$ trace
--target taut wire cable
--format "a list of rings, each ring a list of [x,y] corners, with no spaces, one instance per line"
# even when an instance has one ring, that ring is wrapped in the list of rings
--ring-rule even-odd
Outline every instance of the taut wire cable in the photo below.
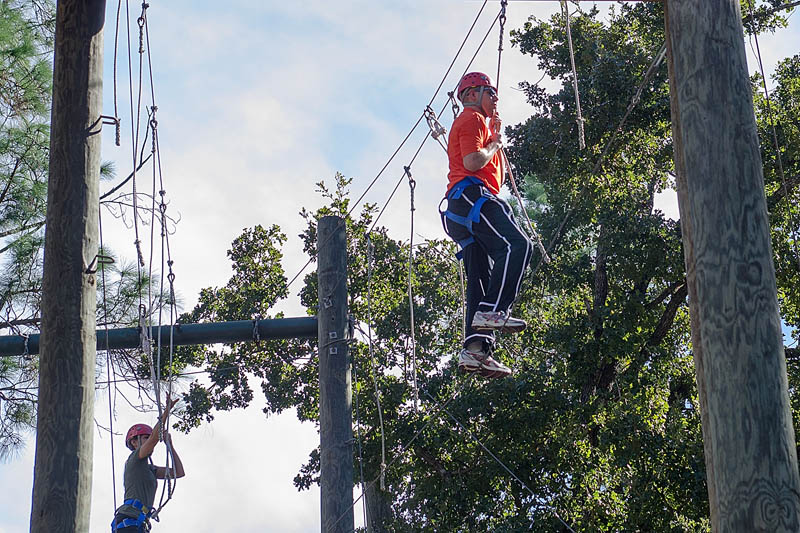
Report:
[[[476,374],[470,372],[461,383],[456,386],[455,390],[444,402],[440,402],[434,399],[435,405],[423,416],[428,419],[422,426],[400,449],[386,466],[387,469],[404,456],[407,451],[410,447],[428,426],[435,420],[435,416],[463,391],[466,386],[471,383]],[[366,494],[362,491],[362,495],[355,499],[349,508],[344,512],[328,527],[328,531],[334,528],[354,507],[361,499]],[[372,486],[381,479],[382,483],[383,473],[370,482],[367,486]],[[431,396],[426,391],[426,395]]]
[[[628,117],[633,110],[639,103],[641,94],[646,86],[649,84],[653,76],[663,61],[666,55],[666,43],[663,43],[638,87],[627,108],[625,113],[619,123],[611,137],[606,144],[600,156],[592,169],[591,174],[596,174],[600,169],[618,136],[621,132]],[[574,212],[574,208],[570,207],[566,212],[554,234],[551,240],[550,245],[547,249],[548,254],[551,254],[557,245],[560,236],[564,228]],[[539,262],[532,272],[535,275],[545,262],[541,258]],[[588,190],[584,188],[582,194],[586,194]]]
[[[395,150],[390,157],[370,183],[355,202],[347,214],[351,215],[360,204],[364,198],[391,163],[417,128],[424,117],[424,112],[420,116],[400,144]],[[459,56],[489,0],[484,0],[473,22],[455,55],[443,78],[431,99],[429,106],[432,104],[438,94],[455,62]],[[287,284],[287,288],[293,284],[313,261],[311,257],[292,278]],[[478,49],[480,49],[488,36],[488,31]],[[477,51],[471,60],[470,65],[474,61]],[[399,182],[395,189],[399,187]]]
[[[544,503],[538,495],[525,483],[479,439],[476,435],[462,424],[446,407],[442,407],[442,411],[458,425],[461,430],[465,432],[493,459],[514,479],[525,489],[529,492],[541,507],[551,512],[558,521],[572,533],[576,533],[560,516],[555,508],[548,504]],[[425,394],[435,401],[435,399],[425,390]]]

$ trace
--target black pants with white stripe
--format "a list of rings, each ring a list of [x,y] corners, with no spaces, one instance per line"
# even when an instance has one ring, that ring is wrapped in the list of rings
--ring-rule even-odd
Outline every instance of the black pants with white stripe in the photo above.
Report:
[[[494,334],[490,332],[476,332],[471,326],[475,311],[509,311],[520,290],[523,277],[531,258],[533,248],[532,243],[515,221],[511,208],[508,203],[494,195],[485,186],[474,184],[465,188],[459,199],[448,199],[448,210],[457,215],[465,217],[481,195],[487,198],[480,209],[480,220],[472,224],[472,235],[475,241],[462,250],[466,275],[466,334],[464,346],[475,340],[482,340],[491,348],[494,344]],[[466,227],[445,217],[445,230],[452,239],[460,241],[469,237],[470,233]]]

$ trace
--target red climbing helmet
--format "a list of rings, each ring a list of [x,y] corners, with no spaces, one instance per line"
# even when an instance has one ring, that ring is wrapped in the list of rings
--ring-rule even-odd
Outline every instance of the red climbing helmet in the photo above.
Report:
[[[152,428],[145,424],[135,424],[128,430],[125,441],[126,445],[129,449],[133,450],[133,448],[130,444],[131,439],[141,435],[145,435],[149,437],[152,433]]]
[[[478,87],[489,87],[496,90],[496,89],[493,85],[489,76],[481,72],[470,72],[463,76],[458,86],[457,93],[459,100],[462,100],[463,93],[468,89]]]

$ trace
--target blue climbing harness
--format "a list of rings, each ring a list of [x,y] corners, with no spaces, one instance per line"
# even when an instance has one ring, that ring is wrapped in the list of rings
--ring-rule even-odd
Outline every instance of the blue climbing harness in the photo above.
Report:
[[[471,185],[483,185],[483,182],[475,176],[466,176],[452,187],[440,204],[440,213],[445,231],[447,233],[447,227],[445,223],[445,217],[465,227],[471,236],[464,239],[456,240],[461,249],[455,256],[462,260],[464,249],[469,245],[475,242],[474,235],[472,228],[473,223],[480,222],[480,210],[482,206],[488,198],[483,194],[476,201],[471,208],[466,217],[458,215],[448,209],[444,211],[441,210],[441,203],[447,200],[451,200],[459,199],[462,195],[465,189]]]
[[[145,524],[147,520],[153,513],[153,509],[148,509],[139,499],[128,499],[124,500],[124,505],[129,505],[140,511],[138,518],[127,518],[115,525],[116,518],[111,522],[112,533],[119,529],[129,527],[135,527],[139,528],[142,524]]]

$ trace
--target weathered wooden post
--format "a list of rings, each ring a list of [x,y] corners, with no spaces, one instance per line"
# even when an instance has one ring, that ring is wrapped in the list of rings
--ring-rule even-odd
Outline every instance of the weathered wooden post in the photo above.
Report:
[[[328,215],[320,219],[317,227],[318,253],[318,278],[319,304],[318,317],[320,413],[321,523],[321,533],[350,533],[354,530],[351,383],[349,348],[347,341],[348,320],[347,311],[346,233],[344,219]]]
[[[666,30],[668,43],[675,159],[690,305],[693,349],[700,397],[712,526],[717,532],[800,532],[800,482],[787,386],[787,379],[758,137],[746,60],[739,0],[666,0]]]
[[[98,194],[102,92],[102,59],[105,0],[59,0],[57,8],[48,192],[44,256],[39,393],[33,496],[30,531],[88,533],[90,514],[95,366],[95,317],[96,301],[95,258],[98,251]]]

